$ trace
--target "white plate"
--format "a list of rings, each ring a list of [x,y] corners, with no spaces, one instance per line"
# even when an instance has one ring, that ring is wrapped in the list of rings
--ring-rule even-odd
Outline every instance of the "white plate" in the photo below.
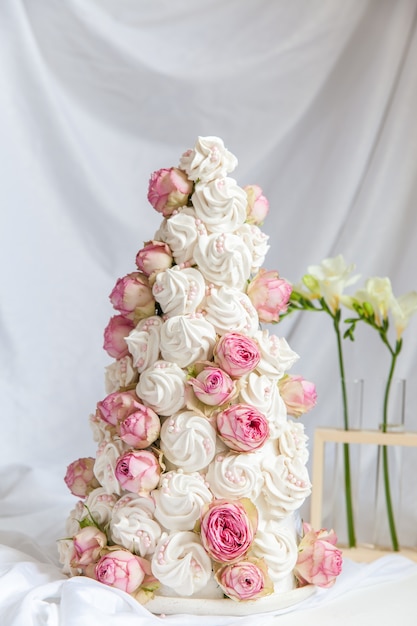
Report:
[[[205,615],[240,616],[256,614],[277,610],[285,609],[301,602],[306,599],[314,593],[316,589],[313,585],[308,585],[288,592],[273,594],[260,599],[256,601],[243,601],[239,602],[229,599],[211,599],[156,596],[145,605],[146,609],[155,614],[163,614],[167,615],[180,614]]]

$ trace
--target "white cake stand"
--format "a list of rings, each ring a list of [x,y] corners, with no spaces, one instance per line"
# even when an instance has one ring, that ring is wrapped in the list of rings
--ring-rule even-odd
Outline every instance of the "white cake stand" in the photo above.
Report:
[[[148,610],[155,614],[163,614],[167,615],[180,614],[205,615],[243,616],[268,612],[287,608],[296,605],[311,596],[317,590],[312,584],[286,592],[273,594],[262,598],[256,601],[243,601],[239,602],[229,599],[214,599],[156,596],[144,605]]]

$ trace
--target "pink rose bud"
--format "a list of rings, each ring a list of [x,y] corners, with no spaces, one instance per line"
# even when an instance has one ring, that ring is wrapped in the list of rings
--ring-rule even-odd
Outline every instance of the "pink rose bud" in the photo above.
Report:
[[[235,393],[235,384],[231,378],[221,369],[216,367],[208,366],[199,373],[196,378],[189,378],[187,382],[191,385],[198,400],[209,406],[219,406],[230,400]]]
[[[150,563],[141,557],[134,555],[129,551],[120,549],[112,551],[102,556],[96,565],[95,570],[95,578],[100,582],[106,585],[131,593],[138,589],[142,584],[146,576],[150,574]]]
[[[258,364],[260,359],[260,352],[257,343],[252,339],[244,335],[232,332],[224,335],[220,338],[214,350],[214,361],[228,374],[234,378],[240,377],[254,370]]]
[[[292,291],[292,286],[279,276],[278,272],[273,270],[269,271],[260,268],[258,273],[249,284],[247,290],[247,294],[251,301],[257,311],[260,321],[266,323],[279,322],[279,315],[286,312]]]
[[[308,584],[312,584],[321,587],[327,588],[332,586],[342,569],[342,552],[336,547],[337,537],[333,530],[329,531],[322,529],[318,531],[313,530],[309,524],[303,523],[304,535],[299,544],[298,551],[298,558],[294,572],[301,586]]]
[[[238,560],[248,551],[252,544],[257,528],[258,518],[257,509],[249,499],[243,498],[238,500],[230,501],[221,499],[213,501],[204,507],[200,519],[200,529],[203,546],[211,558],[218,562],[225,563],[230,563]]]
[[[147,199],[157,212],[162,213],[164,217],[168,217],[177,209],[183,206],[187,205],[189,197],[192,191],[193,183],[188,178],[185,172],[177,168],[173,167],[169,169],[161,169],[152,173],[149,183]]]
[[[243,404],[235,404],[217,414],[217,425],[220,437],[230,449],[240,452],[250,452],[258,449],[263,446],[269,436],[269,425],[266,417],[260,412],[252,406]]]
[[[124,316],[135,320],[136,324],[141,319],[155,314],[155,301],[152,292],[152,288],[149,283],[148,277],[143,272],[133,272],[123,277],[118,279],[109,297],[114,308]]]
[[[95,459],[91,457],[84,457],[72,462],[67,468],[64,480],[71,493],[80,498],[85,498],[92,490],[100,486],[94,475],[93,471]]]
[[[128,347],[125,339],[134,328],[135,326],[134,322],[121,315],[117,315],[112,317],[104,331],[104,340],[103,347],[110,356],[118,360],[128,355]]]
[[[73,538],[74,552],[73,558],[70,564],[74,567],[78,567],[82,568],[97,561],[100,555],[101,550],[107,543],[107,538],[104,533],[94,526],[86,526],[79,531]]]
[[[139,402],[139,400],[135,393],[130,391],[128,392],[113,392],[97,403],[97,410],[96,415],[101,419],[112,426],[116,426],[123,420],[135,411]]]
[[[263,559],[250,558],[236,563],[224,565],[216,572],[215,577],[217,581],[227,596],[235,600],[241,601],[258,599],[274,592],[274,585],[268,574],[266,563]]]
[[[147,276],[153,278],[157,273],[165,270],[171,267],[173,262],[173,258],[172,253],[169,247],[166,243],[158,241],[151,241],[146,243],[144,247],[137,253],[136,262],[137,267]]]
[[[262,225],[262,224],[268,213],[269,209],[269,203],[262,190],[258,185],[248,185],[243,188],[246,192],[248,201],[247,208],[247,221],[249,224]]]
[[[310,410],[315,406],[317,399],[316,387],[315,387],[314,383],[308,381],[299,376],[286,375],[278,381],[278,385],[280,394],[286,406],[288,414],[297,418]]]
[[[115,472],[116,477],[123,489],[142,496],[147,496],[158,484],[161,471],[161,467],[157,458],[152,452],[144,450],[133,450],[127,452],[120,457],[116,463]]]
[[[159,416],[150,408],[141,404],[137,404],[134,412],[124,419],[120,424],[119,430],[121,439],[130,446],[140,449],[146,448],[159,437],[160,429],[161,425]]]

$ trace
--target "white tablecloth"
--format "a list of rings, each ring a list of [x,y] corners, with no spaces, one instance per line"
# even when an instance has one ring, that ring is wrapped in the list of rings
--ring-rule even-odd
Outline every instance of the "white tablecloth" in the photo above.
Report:
[[[62,574],[57,556],[56,540],[64,536],[65,519],[76,500],[67,492],[58,467],[56,471],[35,469],[22,466],[8,466],[0,470],[0,626],[155,626],[163,624],[171,626],[274,626],[289,626],[305,624],[309,626],[391,626],[396,623],[406,626],[415,626],[417,622],[417,564],[399,555],[389,555],[370,564],[358,564],[346,559],[343,570],[334,587],[328,590],[318,589],[315,594],[300,604],[276,613],[239,618],[235,617],[178,615],[162,617],[153,615],[126,594],[86,578],[78,577],[69,579]]]

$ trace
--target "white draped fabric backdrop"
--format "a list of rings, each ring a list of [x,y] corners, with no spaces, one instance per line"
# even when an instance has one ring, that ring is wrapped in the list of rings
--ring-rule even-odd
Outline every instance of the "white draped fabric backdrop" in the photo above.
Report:
[[[44,526],[31,525],[35,536],[55,532],[40,514],[48,498],[62,503],[60,515],[66,516],[70,501],[62,479],[67,465],[76,458],[96,454],[87,419],[104,393],[104,369],[111,361],[102,348],[103,330],[113,312],[108,297],[118,277],[135,270],[135,254],[157,229],[161,219],[145,199],[150,172],[177,164],[180,154],[193,145],[198,135],[218,135],[240,161],[233,175],[240,185],[259,183],[271,204],[264,228],[272,245],[264,265],[296,283],[311,265],[341,253],[362,277],[358,285],[371,276],[389,276],[396,296],[417,287],[417,0],[153,0],[3,0],[0,6],[0,270],[1,274],[0,335],[1,486],[6,504],[23,486],[32,469],[42,471],[46,481],[33,487],[31,502]],[[298,313],[273,328],[301,357],[293,371],[316,383],[319,399],[316,408],[303,418],[311,442],[316,426],[341,426],[336,346],[330,318],[323,314]],[[344,344],[349,378],[365,378],[366,425],[377,428],[376,399],[366,396],[367,381],[387,376],[390,355],[372,328],[358,328],[356,342]],[[406,425],[417,429],[417,315],[406,331],[395,376],[407,379]],[[410,471],[410,489],[415,486],[416,457]],[[23,518],[16,517],[17,527],[27,530]],[[5,518],[15,514],[4,505]]]

